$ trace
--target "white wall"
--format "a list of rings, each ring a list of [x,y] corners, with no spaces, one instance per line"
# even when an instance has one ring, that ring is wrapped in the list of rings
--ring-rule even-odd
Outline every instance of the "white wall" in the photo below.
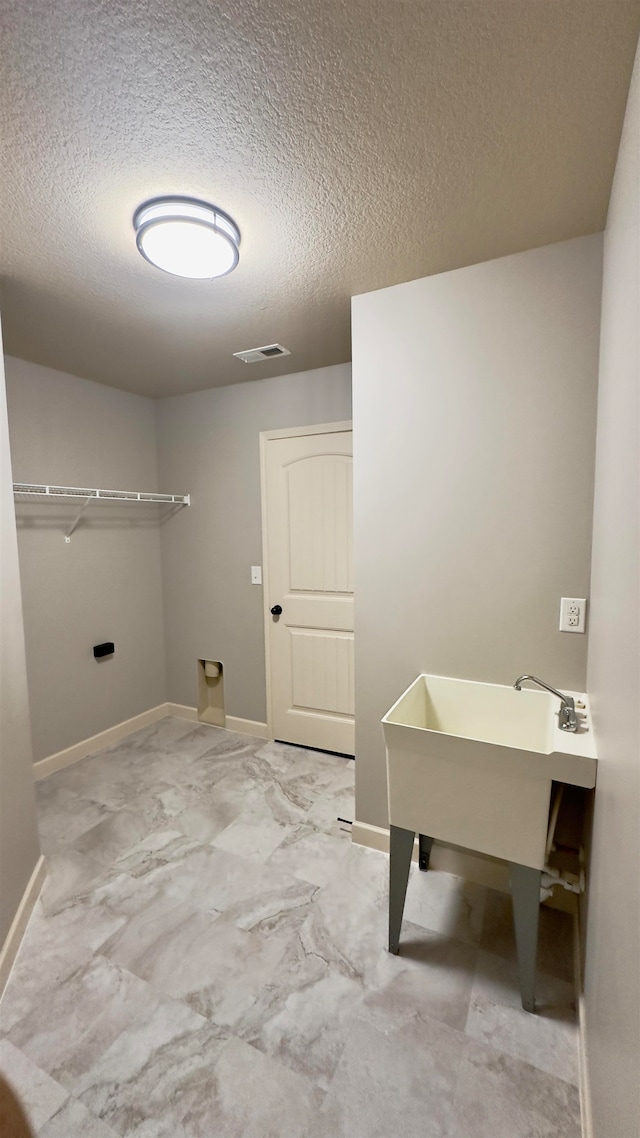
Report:
[[[387,826],[386,779],[380,717],[420,671],[509,684],[522,672],[536,673],[557,687],[585,688],[586,636],[558,633],[560,596],[588,596],[601,272],[601,236],[561,243],[353,298],[353,362],[356,598],[356,812],[359,822]]]
[[[4,375],[0,336],[0,949],[6,937],[39,856],[34,792],[22,608],[12,484],[11,460],[7,422]]]
[[[262,588],[249,584],[249,565],[261,562],[259,431],[268,429],[351,418],[349,365],[232,386],[156,402],[9,357],[7,361],[7,386],[15,481],[191,493],[193,505],[158,526],[156,509],[92,504],[67,546],[64,531],[77,508],[76,504],[18,504],[17,516],[35,759],[40,759],[168,699],[192,705],[196,703],[196,660],[203,656],[224,660],[227,713],[261,721],[266,718]],[[117,643],[114,659],[94,662],[91,646],[107,639]],[[166,683],[165,634],[169,661],[169,689]],[[158,442],[161,476],[158,483]]]
[[[159,527],[156,510],[138,506],[91,505],[67,546],[64,541],[65,528],[81,503],[37,503],[17,507],[18,531],[34,753],[39,760],[166,700]],[[157,490],[155,404],[150,400],[9,357],[6,361],[9,420],[15,481],[140,490]],[[95,662],[91,646],[111,639],[117,646],[113,658]]]
[[[192,505],[162,529],[162,542],[169,700],[189,705],[197,703],[196,661],[201,657],[224,661],[225,704],[227,714],[262,722],[266,721],[264,618],[263,588],[250,585],[250,565],[262,563],[259,446],[259,431],[351,419],[351,366],[345,364],[277,378],[259,380],[161,400],[157,403],[160,476],[163,485],[192,494]]]
[[[592,598],[588,677],[600,761],[596,794],[590,880],[585,987],[587,1032],[595,1137],[636,1138],[640,1132],[640,1097],[637,1090],[640,1067],[640,958],[639,954],[640,780],[640,495],[639,398],[640,376],[640,265],[640,60],[636,59],[605,235],[592,572]]]

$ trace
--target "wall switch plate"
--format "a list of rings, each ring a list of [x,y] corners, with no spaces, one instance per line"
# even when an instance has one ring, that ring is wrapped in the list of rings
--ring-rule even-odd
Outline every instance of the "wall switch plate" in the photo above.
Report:
[[[255,585],[262,585],[262,570],[261,566],[257,566],[253,565],[255,566],[251,566],[251,583]]]
[[[581,633],[585,632],[586,598],[561,598],[560,617],[559,629],[564,632]]]

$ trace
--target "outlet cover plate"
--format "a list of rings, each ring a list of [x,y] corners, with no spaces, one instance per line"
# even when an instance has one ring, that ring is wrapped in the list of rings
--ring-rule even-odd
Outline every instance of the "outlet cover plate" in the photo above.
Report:
[[[586,598],[561,598],[559,630],[563,632],[578,633],[585,633],[586,603]]]

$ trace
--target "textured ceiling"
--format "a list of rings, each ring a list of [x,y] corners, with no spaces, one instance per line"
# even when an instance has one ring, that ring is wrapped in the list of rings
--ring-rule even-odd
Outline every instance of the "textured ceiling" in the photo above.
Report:
[[[0,274],[6,351],[15,355],[142,394],[165,395],[349,360],[349,296],[603,228],[640,18],[640,2],[627,0],[180,0],[0,0],[2,42]],[[131,216],[140,201],[163,192],[204,197],[232,214],[242,230],[240,266],[231,276],[212,282],[179,281],[150,267],[136,252]],[[276,341],[292,349],[288,358],[249,366],[231,358],[234,351]]]

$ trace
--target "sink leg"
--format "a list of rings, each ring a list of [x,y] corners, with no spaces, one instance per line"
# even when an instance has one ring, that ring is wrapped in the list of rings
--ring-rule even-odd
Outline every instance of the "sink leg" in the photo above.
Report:
[[[414,842],[415,832],[391,825],[390,830],[389,891],[389,953],[398,954],[400,933]]]
[[[522,1005],[526,1011],[535,1012],[535,981],[540,902],[541,871],[515,863],[510,863],[510,876],[513,904],[514,924]]]
[[[419,856],[418,863],[420,871],[426,872],[429,867],[430,856],[433,843],[433,838],[427,836],[419,833]]]

